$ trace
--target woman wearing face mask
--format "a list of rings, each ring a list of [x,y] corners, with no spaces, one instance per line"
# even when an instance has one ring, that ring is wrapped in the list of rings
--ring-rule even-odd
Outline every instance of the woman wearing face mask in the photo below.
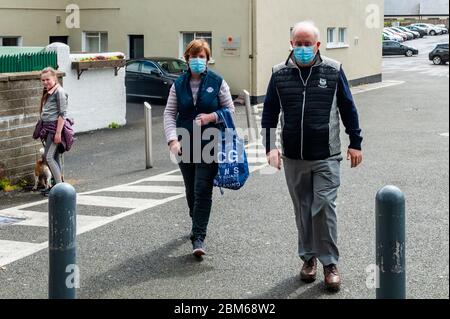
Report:
[[[220,112],[234,112],[234,106],[228,84],[219,75],[207,68],[211,57],[211,51],[207,42],[200,39],[192,41],[187,47],[184,56],[189,66],[189,70],[184,74],[180,76],[171,88],[164,115],[164,125],[166,137],[171,153],[175,156],[182,156],[179,165],[185,183],[187,202],[192,220],[192,229],[190,237],[193,245],[193,255],[199,258],[206,253],[204,244],[212,205],[213,180],[217,174],[218,168],[217,161],[205,160],[201,153],[203,149],[211,140],[196,141],[193,132],[196,128],[201,128],[202,133],[209,128],[215,128],[218,124]],[[181,130],[189,133],[189,137],[178,135]],[[193,144],[201,144],[201,149],[195,148]]]

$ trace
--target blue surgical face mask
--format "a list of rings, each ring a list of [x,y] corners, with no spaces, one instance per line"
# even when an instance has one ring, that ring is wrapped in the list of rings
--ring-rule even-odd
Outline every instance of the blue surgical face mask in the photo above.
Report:
[[[207,65],[207,60],[204,58],[190,58],[189,61],[189,65],[192,72],[196,74],[201,74],[206,71]]]
[[[315,46],[302,46],[300,47],[295,47],[294,50],[294,54],[295,58],[300,64],[305,65],[309,65],[314,59],[316,55],[315,51],[314,50]]]

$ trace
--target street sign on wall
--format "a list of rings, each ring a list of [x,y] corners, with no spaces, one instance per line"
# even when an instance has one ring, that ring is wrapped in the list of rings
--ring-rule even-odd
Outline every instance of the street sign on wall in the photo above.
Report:
[[[229,36],[228,37],[224,37],[223,36],[221,45],[222,51],[222,55],[225,56],[240,56],[241,46],[241,37],[237,37]]]

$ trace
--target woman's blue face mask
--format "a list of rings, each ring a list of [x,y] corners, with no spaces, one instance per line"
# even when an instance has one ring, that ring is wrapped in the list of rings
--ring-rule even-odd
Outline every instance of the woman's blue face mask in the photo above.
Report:
[[[294,50],[294,56],[295,58],[300,64],[305,65],[309,65],[314,59],[316,55],[315,50],[314,52],[315,47],[314,45],[312,46],[303,46],[295,47]]]
[[[196,74],[201,74],[206,71],[207,65],[207,59],[205,58],[190,58],[189,61],[189,65],[192,72]]]

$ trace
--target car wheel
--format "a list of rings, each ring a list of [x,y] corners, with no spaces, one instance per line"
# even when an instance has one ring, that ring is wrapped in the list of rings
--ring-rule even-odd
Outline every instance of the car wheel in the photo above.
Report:
[[[436,65],[440,65],[442,64],[442,60],[441,57],[437,56],[436,55],[433,59],[433,63]]]
[[[405,55],[408,57],[412,57],[413,55],[413,51],[411,50],[407,50],[409,51],[406,51]]]
[[[430,35],[433,36],[437,35],[436,34],[436,31],[432,30],[431,32],[430,30]]]

